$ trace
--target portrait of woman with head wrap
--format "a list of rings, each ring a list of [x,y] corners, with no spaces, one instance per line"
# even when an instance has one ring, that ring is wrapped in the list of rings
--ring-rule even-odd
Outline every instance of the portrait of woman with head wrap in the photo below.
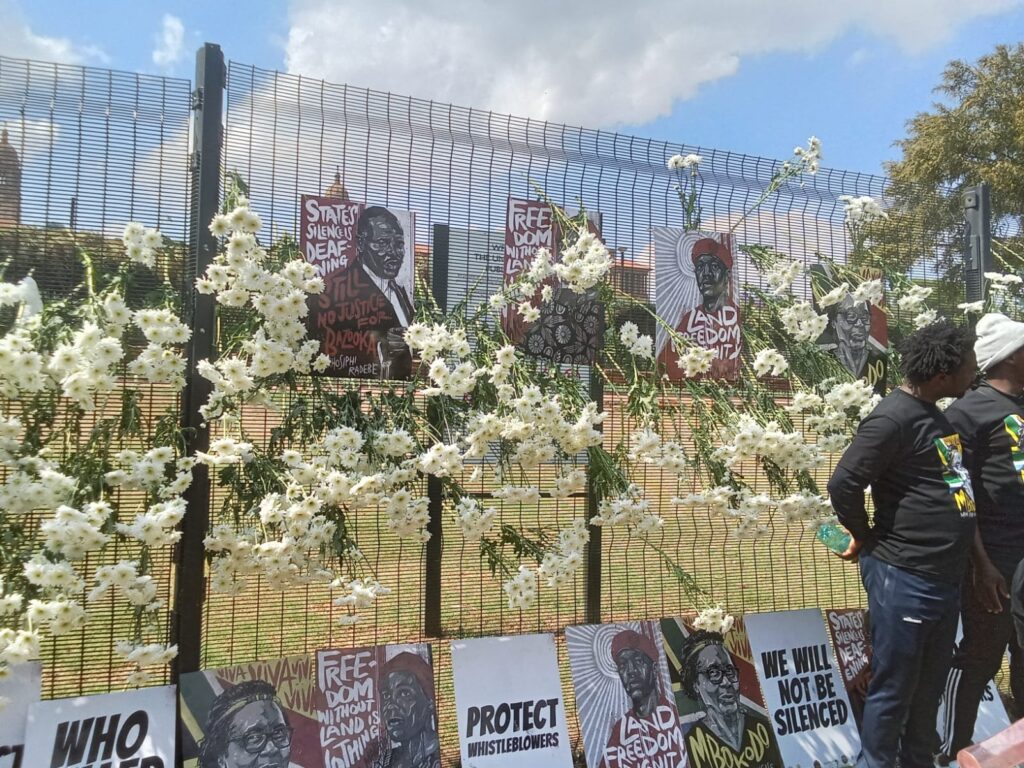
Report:
[[[745,705],[741,699],[739,670],[719,633],[699,630],[684,638],[679,653],[681,687],[684,694],[698,703],[704,715],[694,723],[685,736],[690,768],[712,768],[723,765],[743,765],[749,768],[782,768],[782,762],[768,719]]]

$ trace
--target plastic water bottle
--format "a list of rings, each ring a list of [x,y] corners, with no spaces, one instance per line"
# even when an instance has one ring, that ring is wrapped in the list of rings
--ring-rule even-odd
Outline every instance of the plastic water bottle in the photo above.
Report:
[[[829,549],[834,552],[840,554],[846,551],[852,540],[851,535],[842,528],[834,523],[825,523],[818,527],[816,535],[819,540]]]

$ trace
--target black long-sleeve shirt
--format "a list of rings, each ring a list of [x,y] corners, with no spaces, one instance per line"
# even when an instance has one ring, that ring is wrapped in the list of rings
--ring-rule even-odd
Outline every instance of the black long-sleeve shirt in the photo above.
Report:
[[[864,551],[897,566],[949,582],[959,582],[965,569],[975,523],[975,505],[971,481],[963,462],[963,448],[958,434],[938,407],[898,389],[887,396],[861,424],[854,439],[840,461],[827,487],[839,520],[864,546]],[[873,525],[869,525],[863,492],[870,484],[875,508]]]

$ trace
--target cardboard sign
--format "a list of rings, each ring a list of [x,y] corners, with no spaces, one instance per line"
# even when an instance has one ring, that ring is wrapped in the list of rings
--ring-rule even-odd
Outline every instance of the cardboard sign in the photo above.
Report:
[[[411,355],[403,339],[404,330],[414,318],[414,257],[415,223],[413,213],[327,197],[302,195],[301,202],[300,248],[306,261],[314,265],[326,284],[321,294],[310,297],[308,322],[310,337],[321,341],[320,351],[331,359],[326,374],[343,377],[382,379],[407,379],[411,373]]]
[[[256,755],[269,765],[275,760],[290,768],[325,768],[321,758],[317,717],[314,663],[310,654],[183,674],[179,682],[181,712],[181,749],[185,768],[215,764],[217,760],[239,765]]]
[[[428,768],[440,765],[434,680],[430,647],[425,644],[413,645],[394,645],[349,649],[325,649],[316,651],[319,735],[324,768],[374,768],[391,765],[412,765]]]
[[[654,243],[656,266],[656,303],[658,314],[685,339],[694,345],[716,352],[707,378],[733,380],[739,377],[742,345],[735,243],[733,234],[687,231],[680,228],[655,227],[651,230]],[[656,340],[656,356],[671,380],[678,381],[686,377],[678,364],[679,353],[672,344],[672,338],[665,329],[659,327]]]
[[[31,705],[40,700],[41,688],[41,665],[36,662],[8,666],[6,678],[0,679],[0,697],[5,703],[0,710],[0,768],[21,768],[24,764],[22,760],[28,711]]]
[[[689,768],[719,768],[723,765],[743,765],[747,768],[782,768],[783,764],[761,692],[753,662],[753,654],[743,618],[737,616],[733,628],[724,635],[693,629],[691,616],[661,620],[673,691],[683,728]]]
[[[655,621],[567,627],[566,637],[582,737],[588,765],[600,768],[684,768],[685,751],[678,713],[672,694],[660,631]]]
[[[96,768],[103,765],[112,768],[173,768],[175,757],[175,691],[172,685],[128,692],[37,702],[29,710],[23,766],[63,768]]]
[[[569,743],[554,638],[551,634],[528,635],[460,640],[452,642],[453,676],[462,765],[468,767],[572,768],[572,755]]]
[[[785,765],[811,764],[815,759],[824,764],[854,763],[860,751],[860,741],[848,696],[818,608],[800,610],[746,615],[746,623],[755,665],[772,718],[772,725]]]

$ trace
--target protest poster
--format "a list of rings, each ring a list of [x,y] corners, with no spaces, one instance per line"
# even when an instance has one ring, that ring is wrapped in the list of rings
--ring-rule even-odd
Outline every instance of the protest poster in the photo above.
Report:
[[[533,296],[515,297],[502,313],[502,327],[509,339],[532,356],[566,364],[588,364],[595,361],[604,330],[604,315],[595,290],[576,294],[553,276],[546,278]],[[509,197],[507,211],[503,281],[507,286],[529,269],[539,247],[549,249],[553,264],[560,259],[562,232],[550,202],[523,200]],[[524,298],[540,312],[534,321],[527,321],[517,307]],[[600,214],[588,215],[588,230],[600,238]],[[542,300],[542,290],[550,287],[551,297],[546,300]]]
[[[656,276],[656,305],[659,316],[684,339],[696,346],[714,351],[715,355],[706,377],[714,379],[734,380],[739,376],[741,357],[741,322],[734,236],[730,233],[700,232],[668,227],[653,227],[651,231],[654,245]],[[656,335],[656,357],[671,381],[680,381],[686,377],[678,362],[680,355],[666,329],[659,326]]]
[[[846,689],[856,723],[860,724],[870,676],[871,653],[869,619],[868,612],[863,609],[830,609],[825,611],[826,624],[830,633],[843,684]]]
[[[661,625],[672,688],[684,735],[689,768],[719,768],[723,765],[743,765],[747,768],[782,768],[783,764],[760,689],[747,630],[742,617],[736,617],[733,627],[724,634],[693,628],[693,617],[663,618]]]
[[[673,700],[660,629],[655,621],[566,627],[566,638],[582,738],[588,765],[600,768],[682,768],[685,764],[685,753],[677,709]]]
[[[815,759],[823,765],[854,763],[860,751],[860,739],[840,670],[834,657],[820,609],[805,609],[791,611],[751,614],[745,617],[751,650],[783,761],[787,765],[810,765]]]
[[[828,316],[828,324],[817,342],[820,347],[830,351],[848,372],[858,379],[863,379],[879,393],[884,393],[888,358],[888,326],[884,303],[876,304],[868,300],[855,297],[853,293],[847,292],[837,301],[821,307],[823,297],[843,283],[828,264],[811,266],[809,270],[815,310]],[[864,281],[882,279],[882,271],[876,268],[863,268],[858,275]]]
[[[505,234],[502,230],[480,230],[451,227],[438,223],[434,228],[433,241],[436,267],[443,250],[447,263],[447,277],[443,310],[451,311],[464,301],[472,309],[486,302],[493,294],[501,292],[504,284],[504,268]],[[442,297],[434,296],[440,301]]]
[[[331,359],[325,374],[342,377],[382,379],[407,379],[411,374],[411,353],[404,340],[404,331],[414,318],[414,258],[415,222],[413,213],[330,197],[301,195],[300,247],[305,260],[316,267],[325,284],[324,292],[310,297],[308,323],[310,338],[320,340],[320,351]]]
[[[314,661],[311,655],[298,655],[279,659],[252,662],[223,668],[183,674],[179,680],[181,750],[185,768],[205,768],[209,765],[245,765],[244,760],[256,755],[266,764],[292,768],[325,768],[321,759],[317,718]]]
[[[572,768],[572,754],[569,742],[554,637],[548,633],[516,636],[455,640],[451,646],[454,689],[462,765],[475,768],[548,768]]]
[[[37,661],[28,663],[9,665],[6,670],[6,674],[0,681],[0,768],[21,768],[24,764],[22,760],[24,748],[27,718],[29,707],[40,700],[41,688],[41,666]]]
[[[348,649],[322,649],[316,652],[319,736],[324,768],[373,768],[396,765],[424,768],[440,768],[440,755],[431,651],[428,644],[379,646]]]
[[[23,766],[61,768],[173,768],[175,757],[175,690],[173,686],[163,686],[127,692],[36,702],[29,707]]]

